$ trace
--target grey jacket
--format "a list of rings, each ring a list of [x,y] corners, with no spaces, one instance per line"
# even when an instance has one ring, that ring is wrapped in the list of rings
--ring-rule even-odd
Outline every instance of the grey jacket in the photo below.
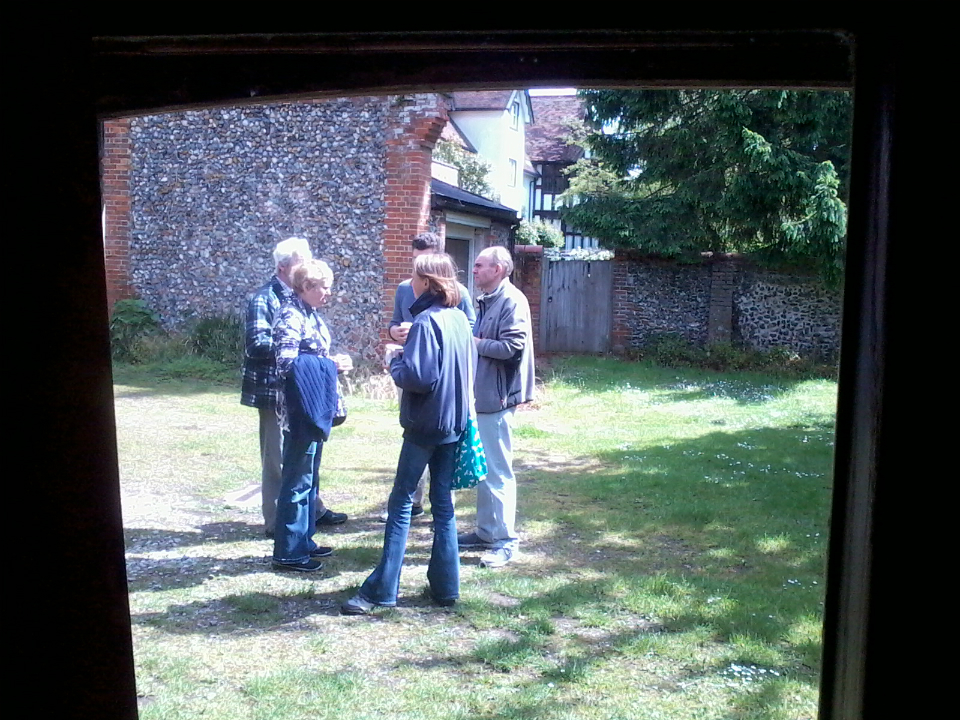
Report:
[[[477,343],[478,361],[475,385],[476,411],[480,413],[495,413],[532,400],[534,395],[534,354],[531,319],[528,300],[507,278],[494,292],[480,296],[478,300],[480,310],[473,335],[481,340]]]

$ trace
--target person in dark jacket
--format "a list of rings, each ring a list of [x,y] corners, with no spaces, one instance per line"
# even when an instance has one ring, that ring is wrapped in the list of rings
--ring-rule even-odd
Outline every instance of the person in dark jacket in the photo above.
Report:
[[[399,284],[395,292],[394,311],[387,331],[390,338],[399,345],[404,345],[410,327],[414,319],[411,313],[411,307],[416,299],[411,286],[411,279],[408,278]],[[443,252],[443,241],[436,233],[424,232],[414,237],[411,244],[413,258],[423,254]],[[476,319],[476,315],[468,289],[458,282],[461,300],[457,307],[465,314],[472,330]],[[423,501],[428,475],[426,471],[419,481],[414,497],[411,518],[424,514]],[[388,514],[385,510],[380,516],[381,522],[387,522]],[[402,402],[402,389],[397,388],[398,402]]]
[[[378,566],[360,587],[358,594],[343,604],[340,610],[346,614],[365,614],[377,606],[396,606],[410,520],[413,495],[425,467],[430,467],[430,494],[435,530],[427,575],[433,600],[443,606],[453,605],[459,597],[459,562],[456,527],[451,488],[457,444],[467,427],[472,399],[472,379],[476,353],[469,323],[457,306],[461,299],[453,260],[445,253],[419,255],[415,260],[411,284],[416,298],[411,309],[414,319],[403,347],[395,346],[398,353],[391,362],[391,374],[397,386],[404,390],[399,417],[404,439],[393,488],[389,499],[383,551]]]

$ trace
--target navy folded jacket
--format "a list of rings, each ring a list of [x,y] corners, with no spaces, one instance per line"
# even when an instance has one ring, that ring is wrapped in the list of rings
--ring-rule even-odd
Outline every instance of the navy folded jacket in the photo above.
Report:
[[[297,426],[318,440],[328,440],[338,402],[337,385],[337,369],[335,363],[328,358],[310,354],[301,354],[293,362],[291,371],[288,375],[285,389],[288,406],[291,433]]]

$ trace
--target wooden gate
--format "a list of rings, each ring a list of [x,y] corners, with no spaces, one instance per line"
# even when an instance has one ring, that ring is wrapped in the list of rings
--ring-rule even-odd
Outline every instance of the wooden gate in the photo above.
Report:
[[[545,352],[603,353],[610,350],[612,320],[612,288],[613,262],[609,260],[593,261],[565,261],[546,261],[543,276],[539,349]]]

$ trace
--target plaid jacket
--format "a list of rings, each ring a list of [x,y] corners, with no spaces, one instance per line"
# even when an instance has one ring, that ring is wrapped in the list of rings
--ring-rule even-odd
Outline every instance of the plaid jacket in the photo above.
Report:
[[[271,280],[258,290],[249,302],[246,315],[245,330],[245,356],[241,397],[241,403],[246,406],[261,408],[276,408],[277,400],[277,376],[275,352],[272,337],[272,329],[275,317],[283,301],[291,296],[292,292],[282,284],[275,275]]]
[[[278,418],[282,430],[289,430],[289,417],[285,396],[285,383],[291,371],[295,359],[303,352],[311,352],[322,357],[328,357],[331,344],[331,336],[328,328],[322,318],[299,297],[292,293],[284,301],[274,318],[273,337],[273,344],[276,360],[276,403]],[[313,350],[301,349],[304,341],[312,345]]]

